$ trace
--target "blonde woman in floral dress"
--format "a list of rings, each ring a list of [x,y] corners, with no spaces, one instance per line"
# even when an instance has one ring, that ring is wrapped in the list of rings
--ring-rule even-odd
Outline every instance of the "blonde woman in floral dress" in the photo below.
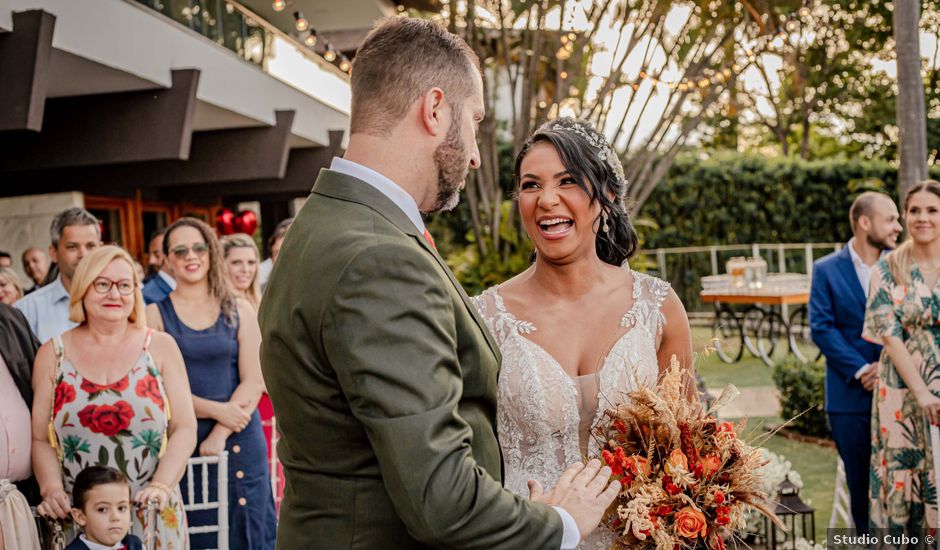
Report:
[[[874,528],[937,528],[936,477],[929,428],[940,423],[940,291],[940,183],[928,181],[914,186],[908,193],[904,208],[904,215],[910,239],[875,265],[863,336],[869,341],[884,344],[880,373],[873,406],[870,523]]]
[[[97,249],[80,263],[71,287],[70,318],[80,325],[47,342],[37,353],[33,375],[32,462],[43,499],[39,513],[65,519],[71,507],[70,495],[75,478],[86,466],[101,465],[117,468],[128,478],[136,506],[131,532],[144,540],[147,529],[146,504],[154,501],[159,511],[155,547],[160,550],[182,550],[190,548],[178,485],[179,479],[196,442],[196,421],[181,353],[171,337],[145,327],[143,300],[131,257],[120,247],[108,246]]]

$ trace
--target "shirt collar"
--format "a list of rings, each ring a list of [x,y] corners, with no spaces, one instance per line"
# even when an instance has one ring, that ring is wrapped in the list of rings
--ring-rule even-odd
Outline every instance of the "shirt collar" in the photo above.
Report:
[[[399,185],[387,177],[374,170],[355,162],[334,156],[330,169],[337,172],[359,179],[370,185],[382,193],[401,209],[418,229],[420,233],[425,233],[425,227],[417,204],[414,198]]]
[[[858,254],[854,247],[854,244],[857,238],[852,237],[847,245],[853,264],[858,267],[864,267],[868,268],[873,267],[866,264],[861,258]],[[889,252],[883,249],[880,253],[880,257],[882,257]]]
[[[115,545],[111,546],[108,546],[93,542],[88,540],[84,534],[80,534],[80,538],[85,545],[91,550],[119,550],[125,547],[123,541],[119,542]]]
[[[49,292],[50,297],[53,303],[56,303],[64,300],[68,300],[70,296],[69,293],[62,282],[61,275],[50,284],[51,288]]]
[[[174,278],[162,270],[157,272],[157,276],[161,278],[172,290],[176,289],[177,284]]]

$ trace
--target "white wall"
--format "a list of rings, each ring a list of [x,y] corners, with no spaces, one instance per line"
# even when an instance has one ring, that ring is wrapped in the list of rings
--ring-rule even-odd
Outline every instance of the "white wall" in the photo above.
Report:
[[[49,230],[53,217],[61,211],[75,206],[84,207],[84,198],[82,193],[76,192],[61,193],[0,198],[0,249],[14,255],[14,267],[26,288],[30,288],[32,284],[23,271],[20,257],[27,248],[35,246],[47,250],[50,244],[50,235]]]
[[[12,0],[0,0],[0,32],[4,31],[8,32],[12,30],[12,15],[13,7]]]
[[[275,124],[275,110],[292,109],[296,111],[293,130],[295,134],[317,145],[329,145],[328,131],[332,129],[346,129],[348,125],[348,100],[334,93],[338,76],[311,63],[303,69],[323,81],[325,90],[332,90],[328,97],[317,99],[317,86],[304,86],[305,93],[264,73],[261,68],[239,58],[232,52],[152,10],[129,0],[0,0],[0,4],[12,2],[13,10],[42,9],[57,16],[53,42],[54,47],[131,74],[164,87],[170,87],[172,69],[196,68],[201,71],[197,95],[201,100],[268,125]]]

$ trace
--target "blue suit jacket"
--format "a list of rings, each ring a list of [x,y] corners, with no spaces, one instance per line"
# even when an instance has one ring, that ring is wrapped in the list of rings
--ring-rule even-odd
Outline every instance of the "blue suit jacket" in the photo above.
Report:
[[[164,299],[172,292],[172,289],[166,281],[161,276],[157,275],[144,285],[142,290],[142,294],[146,305],[162,301]]]
[[[827,412],[842,413],[870,413],[872,396],[854,376],[860,367],[879,359],[881,346],[863,340],[861,336],[866,308],[866,297],[854,268],[848,246],[839,251],[826,256],[814,263],[809,307],[809,317],[813,341],[825,355],[827,365],[825,407]]]

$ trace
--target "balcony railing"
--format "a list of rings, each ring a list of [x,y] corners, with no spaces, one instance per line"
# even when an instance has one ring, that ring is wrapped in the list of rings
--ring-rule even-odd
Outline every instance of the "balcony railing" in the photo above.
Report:
[[[167,17],[233,52],[243,59],[260,67],[268,74],[347,113],[349,109],[348,73],[322,57],[295,38],[285,33],[263,18],[233,0],[133,0]]]

